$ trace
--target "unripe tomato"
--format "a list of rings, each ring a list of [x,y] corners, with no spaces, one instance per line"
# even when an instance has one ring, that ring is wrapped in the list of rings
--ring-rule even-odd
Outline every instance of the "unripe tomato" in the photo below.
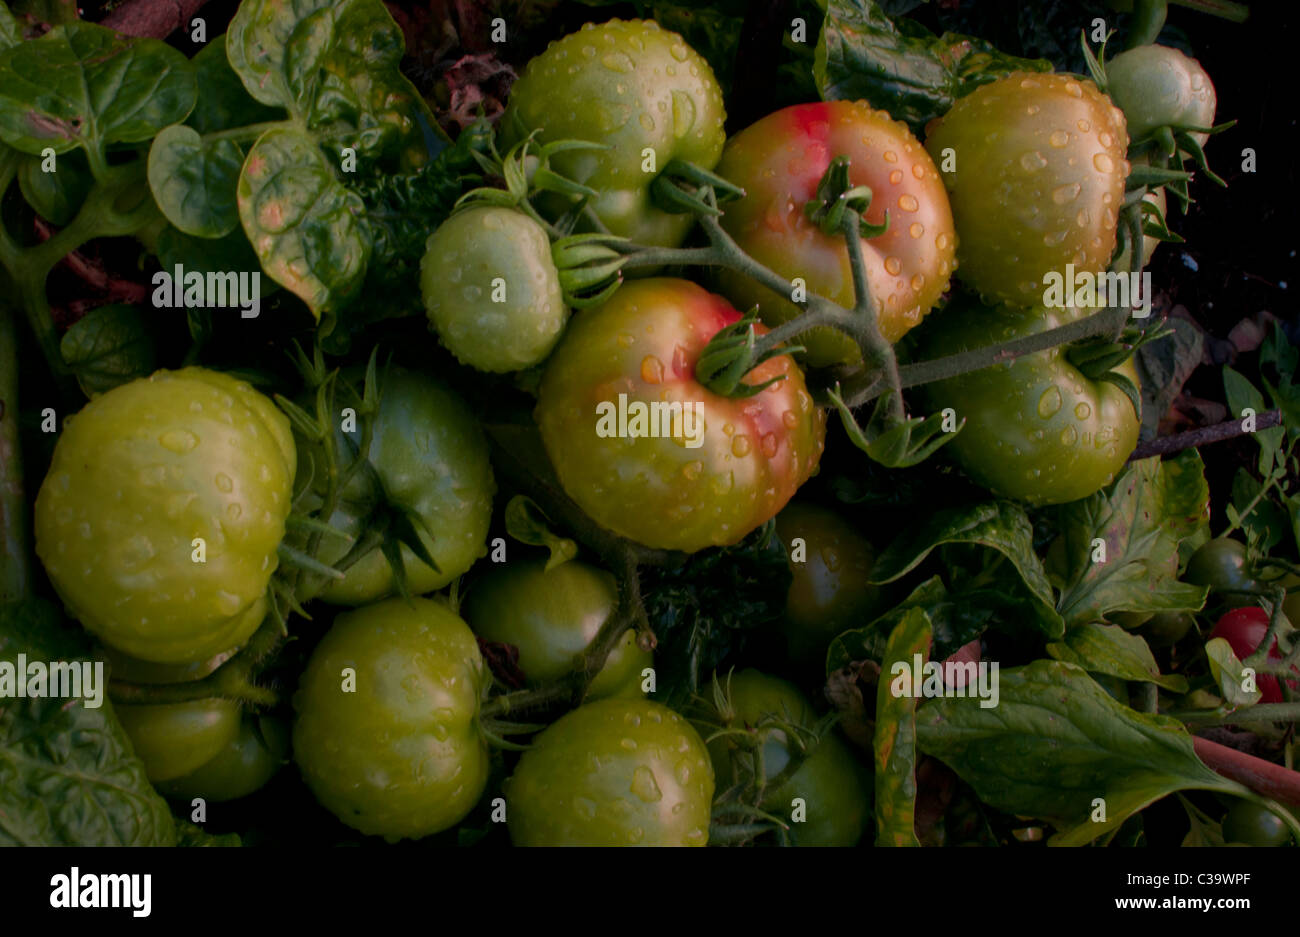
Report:
[[[36,549],[57,591],[73,614],[107,644],[144,661],[182,664],[202,661],[243,643],[259,626],[266,612],[265,596],[290,508],[296,455],[288,420],[270,401],[246,383],[212,370],[188,368],[122,384],[90,402],[67,426],[56,445],[51,466],[38,494],[35,512]]]
[[[884,338],[892,343],[921,321],[947,289],[954,262],[956,239],[947,194],[930,157],[904,124],[862,102],[830,101],[789,107],[765,117],[729,140],[717,172],[747,190],[744,198],[726,205],[722,225],[747,253],[786,278],[803,278],[807,289],[851,309],[856,300],[844,236],[824,234],[804,213],[832,159],[849,156],[851,183],[871,187],[873,198],[865,220],[880,225],[888,212],[889,226],[885,233],[861,242],[878,325]],[[765,323],[774,327],[802,312],[786,295],[778,295],[740,274],[720,273],[721,290],[741,310],[758,304]],[[827,327],[799,335],[812,367],[860,360],[860,351],[848,337]]]
[[[573,670],[579,656],[586,650],[617,605],[617,586],[610,573],[578,561],[567,561],[547,571],[544,559],[525,559],[494,568],[471,586],[461,610],[466,620],[482,639],[514,645],[519,651],[518,663],[530,686],[562,678]],[[628,629],[587,689],[588,700],[607,696],[640,697],[643,668],[652,666],[653,655],[637,646],[635,629]]]
[[[192,772],[159,784],[157,789],[166,796],[186,801],[197,798],[213,803],[235,800],[252,794],[269,782],[287,760],[289,749],[289,728],[282,720],[270,717],[246,718],[241,722],[235,738],[212,758]]]
[[[1262,847],[1278,847],[1288,845],[1292,838],[1290,830],[1285,821],[1266,807],[1245,800],[1238,800],[1229,809],[1223,820],[1222,828],[1225,842]]]
[[[1262,584],[1255,579],[1248,567],[1248,559],[1245,545],[1239,541],[1226,537],[1218,537],[1203,544],[1191,555],[1182,578],[1192,584],[1209,587],[1212,593],[1221,596],[1225,603],[1233,607],[1249,606],[1256,600],[1253,596],[1241,594],[1232,590],[1252,590],[1262,588]]]
[[[1067,360],[1064,347],[1058,346],[925,386],[921,391],[932,413],[951,407],[967,424],[945,449],[975,481],[1000,496],[1020,499],[1035,505],[1064,503],[1088,496],[1112,481],[1136,446],[1140,421],[1129,398],[1113,384],[1089,379]],[[923,358],[935,358],[983,347],[1062,325],[1079,314],[1076,310],[991,308],[961,298],[950,303],[940,321],[926,324],[919,349]],[[1131,360],[1116,369],[1137,384],[1138,376]]]
[[[1227,641],[1236,657],[1243,661],[1258,650],[1267,632],[1270,615],[1259,607],[1236,608],[1222,616],[1211,632],[1208,639],[1223,638]],[[1256,680],[1263,704],[1283,702],[1283,694],[1277,677],[1261,673]],[[1270,661],[1280,661],[1284,659],[1275,637],[1266,657]],[[1289,684],[1294,688],[1297,681],[1289,680]]]
[[[711,170],[717,162],[725,140],[723,95],[708,63],[675,33],[662,29],[655,21],[614,20],[598,25],[591,24],[549,45],[545,51],[530,61],[513,87],[501,127],[508,145],[539,129],[541,141],[584,140],[603,145],[602,151],[577,150],[555,154],[551,159],[552,169],[599,192],[589,203],[603,224],[614,234],[645,244],[668,246],[680,245],[693,223],[691,214],[666,214],[651,203],[649,186],[672,159],[682,159]]]
[[[677,713],[657,703],[643,700],[606,699],[582,705],[559,719],[538,736],[520,760],[505,789],[511,840],[519,846],[616,846],[706,846],[708,839],[714,779],[706,747],[692,726]]]
[[[545,367],[535,416],[548,454],[567,493],[597,522],[616,533],[652,547],[693,552],[709,546],[733,544],[777,513],[817,466],[824,443],[825,414],[815,406],[797,366],[785,355],[769,359],[745,377],[750,385],[785,376],[754,397],[725,398],[707,389],[695,379],[696,360],[713,335],[741,317],[726,301],[685,280],[663,278],[633,281],[622,286],[608,301],[577,316]],[[635,423],[634,407],[646,415],[673,403],[683,405],[664,433],[664,411]]]
[[[568,318],[548,236],[541,226],[518,210],[481,205],[453,215],[429,236],[421,265],[421,285],[427,316],[445,346],[463,363],[488,372],[508,372],[530,367],[543,361],[558,340]]]
[[[1217,102],[1216,90],[1208,75],[1198,61],[1171,47],[1148,44],[1121,53],[1105,64],[1109,97],[1124,111],[1130,138],[1137,141],[1161,126],[1209,128],[1213,125]],[[1192,132],[1192,136],[1203,146],[1208,136],[1204,132]]]
[[[960,100],[927,131],[926,147],[943,171],[948,149],[954,171],[940,173],[949,192],[958,238],[957,258],[962,278],[987,298],[1027,307],[1043,302],[1045,273],[1066,275],[1068,263],[1078,272],[1104,271],[1115,250],[1117,225],[1129,169],[1125,156],[1128,140],[1123,113],[1089,81],[1062,74],[1015,73],[982,86]]]
[[[113,708],[144,766],[149,780],[155,782],[168,781],[191,773],[209,762],[235,741],[240,727],[239,705],[232,701],[213,698],[166,704],[117,704]]]
[[[441,601],[390,599],[339,615],[310,658],[293,701],[297,716],[293,731],[293,754],[307,784],[321,804],[354,829],[391,840],[425,837],[455,825],[471,810],[486,785],[490,756],[477,722],[479,701],[490,677],[470,627]]]

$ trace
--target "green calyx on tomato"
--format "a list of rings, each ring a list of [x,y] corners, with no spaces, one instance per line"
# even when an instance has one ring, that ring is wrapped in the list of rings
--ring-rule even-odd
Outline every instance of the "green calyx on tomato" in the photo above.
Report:
[[[132,381],[97,397],[65,425],[35,504],[36,549],[54,586],[71,612],[106,644],[142,660],[168,664],[197,663],[241,644],[258,628],[267,610],[266,593],[291,505],[296,455],[289,422],[270,400],[245,383],[218,372],[193,367]]]
[[[884,610],[888,595],[883,588],[869,583],[876,554],[872,545],[839,514],[829,508],[796,500],[787,505],[776,517],[777,532],[786,547],[792,578],[786,604],[785,631],[792,656],[803,662],[823,664],[828,643],[836,636],[849,628],[863,624]]]
[[[566,714],[538,735],[506,783],[505,792],[509,806],[508,825],[512,841],[519,846],[604,846],[627,845],[658,846],[703,846],[708,843],[714,778],[707,749],[692,725],[668,707],[646,700],[607,699],[588,703]]]
[[[421,285],[428,318],[444,345],[463,363],[488,372],[509,372],[533,366],[544,360],[560,337],[569,314],[563,299],[558,271],[552,258],[550,240],[544,229],[524,213],[509,208],[482,205],[455,214],[429,236],[421,265]]]
[[[471,585],[460,611],[478,637],[515,646],[519,652],[518,663],[531,687],[570,675],[608,617],[615,612],[618,598],[616,582],[610,573],[578,561],[566,561],[548,570],[543,559],[526,559],[495,567]],[[587,700],[611,696],[634,698],[641,696],[642,670],[653,665],[652,653],[637,646],[635,630],[628,628],[587,688]]]
[[[470,627],[442,601],[415,598],[387,600],[339,615],[311,656],[294,697],[293,752],[304,779],[321,804],[351,828],[393,841],[430,835],[456,825],[477,802],[487,782],[490,755],[478,724],[479,703],[490,677]]]
[[[833,158],[848,157],[850,183],[871,188],[872,200],[863,220],[872,225],[886,225],[884,232],[861,240],[877,324],[884,338],[892,343],[921,321],[948,288],[957,244],[947,195],[933,161],[904,124],[862,102],[834,101],[788,107],[765,117],[729,140],[716,172],[746,190],[743,198],[727,205],[721,225],[748,254],[788,279],[801,278],[809,290],[851,309],[856,302],[847,246],[842,234],[826,234],[805,212]],[[721,291],[740,309],[758,306],[763,320],[773,328],[802,312],[789,296],[781,296],[743,276],[726,272],[719,274]],[[799,335],[809,365],[818,367],[860,361],[860,349],[846,336],[827,327]]]
[[[1062,74],[1015,73],[975,89],[928,129],[926,148],[938,164],[950,198],[958,238],[957,257],[961,279],[989,299],[1021,306],[1037,306],[1044,295],[1044,275],[1053,272],[1065,275],[1068,263],[1078,272],[1104,271],[1115,251],[1118,220],[1129,169],[1126,154],[1128,140],[1123,113],[1090,82]]]
[[[330,524],[357,538],[380,513],[396,511],[414,515],[413,529],[436,568],[429,566],[404,543],[399,546],[409,594],[423,594],[444,586],[463,573],[485,552],[495,486],[485,436],[467,405],[447,387],[431,377],[391,365],[379,376],[379,408],[374,415],[367,460],[374,471],[357,471],[346,486]],[[397,589],[392,563],[378,548],[364,555],[320,595],[327,602],[357,606],[391,594]],[[356,452],[364,433],[361,414],[350,424],[341,416],[332,441],[340,452]],[[311,444],[302,443],[303,476],[316,488],[312,495],[319,502],[324,462]],[[333,566],[350,548],[341,538],[323,538],[317,559]],[[360,375],[353,373],[343,376],[354,390],[360,385]]]
[[[211,759],[189,773],[157,784],[159,791],[166,796],[181,800],[200,798],[212,803],[231,801],[250,795],[265,786],[287,761],[289,753],[289,730],[286,721],[273,717],[246,717],[241,720],[236,736]]]
[[[599,25],[591,24],[549,45],[545,51],[530,61],[513,87],[501,125],[507,146],[538,130],[540,143],[575,139],[601,145],[598,151],[584,149],[552,154],[549,165],[557,174],[598,191],[588,204],[610,233],[647,245],[678,246],[694,223],[691,215],[665,213],[651,202],[650,186],[672,160],[689,161],[707,170],[715,167],[725,142],[723,97],[709,64],[680,37],[651,21],[615,19]]]
[[[1114,384],[1089,378],[1069,361],[1066,347],[1059,346],[924,386],[922,395],[933,413],[952,408],[967,424],[946,450],[976,482],[998,495],[1038,505],[1065,503],[1090,495],[1112,481],[1136,446],[1141,421],[1128,395]],[[989,307],[962,296],[946,306],[941,321],[927,324],[919,338],[919,353],[922,358],[938,358],[1029,335],[1065,324],[1083,313],[1072,309],[1019,309],[1009,306]],[[1137,385],[1138,375],[1130,359],[1114,369]]]
[[[1188,131],[1198,144],[1203,145],[1208,137],[1205,131],[1213,126],[1217,102],[1216,90],[1208,75],[1198,61],[1171,47],[1151,44],[1143,45],[1116,55],[1105,66],[1108,96],[1126,115],[1129,135],[1135,143],[1145,140],[1162,127]]]
[[[238,704],[229,700],[211,698],[176,703],[154,704],[118,704],[113,707],[150,779],[154,783],[168,781],[188,775],[205,765],[234,743],[239,733],[241,717]]]
[[[785,354],[767,360],[750,372],[745,383],[756,385],[780,378],[754,397],[732,399],[711,392],[695,378],[696,363],[712,336],[741,317],[726,301],[685,280],[658,278],[628,282],[606,301],[575,318],[544,370],[535,416],[547,451],[566,493],[602,526],[647,546],[693,552],[711,546],[733,544],[776,514],[816,468],[824,445],[825,413],[815,406],[799,369]]]
[[[713,695],[723,703],[708,718],[710,730],[745,730],[717,735],[708,745],[718,783],[726,790],[735,786],[763,788],[760,807],[789,821],[790,839],[798,846],[852,846],[860,839],[869,815],[871,798],[866,772],[846,744],[830,729],[818,730],[818,721],[805,697],[789,682],[751,669],[714,679]],[[795,819],[795,798],[803,799],[803,820]],[[790,765],[797,758],[802,759],[791,772]],[[758,778],[760,761],[763,777]]]

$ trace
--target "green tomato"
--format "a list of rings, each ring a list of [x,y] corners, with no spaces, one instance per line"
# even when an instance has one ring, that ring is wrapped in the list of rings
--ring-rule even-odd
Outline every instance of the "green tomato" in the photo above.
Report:
[[[478,727],[478,705],[490,677],[470,627],[443,602],[415,597],[409,602],[394,598],[339,615],[310,658],[294,698],[293,752],[304,779],[320,803],[351,828],[392,841],[426,836],[449,828],[464,818],[482,794],[489,771],[489,751]]]
[[[958,277],[991,300],[1029,307],[1043,301],[1045,273],[1066,274],[1068,263],[1077,271],[1103,272],[1115,251],[1117,226],[1129,171],[1124,114],[1090,82],[1065,74],[1033,74],[1017,72],[984,85],[964,97],[927,130],[926,148],[939,166],[950,198],[957,236]]]
[[[521,758],[505,789],[509,809],[508,826],[513,843],[523,846],[600,845],[699,846],[707,845],[714,780],[706,747],[688,721],[662,705],[644,700],[605,699],[580,706],[548,727]]]
[[[199,680],[209,675],[236,653],[238,649],[231,649],[203,661],[187,664],[163,664],[140,660],[124,654],[111,647],[104,647],[103,656],[109,667],[112,680],[137,684],[175,684]]]
[[[342,503],[330,521],[337,528],[358,538],[364,532],[369,515],[384,500],[417,516],[423,524],[414,526],[438,569],[428,566],[403,544],[401,550],[410,594],[423,594],[445,586],[484,555],[495,487],[485,437],[471,411],[453,392],[429,376],[390,366],[379,380],[380,400],[368,456],[375,473],[358,472],[344,489]],[[330,584],[320,597],[328,602],[358,606],[395,592],[392,568],[380,550],[372,550],[346,571],[344,579]],[[339,538],[325,537],[317,558],[333,566],[351,547]],[[336,438],[349,437],[351,446],[360,444],[363,427],[359,416],[354,427],[336,427]],[[324,466],[310,445],[304,445],[301,458],[306,476],[313,464]],[[316,505],[322,492],[323,472],[312,471]],[[357,381],[361,375],[354,372],[348,376]]]
[[[1190,632],[1194,626],[1194,618],[1190,613],[1165,611],[1156,613],[1147,619],[1144,625],[1145,633],[1152,644],[1158,646],[1166,646],[1175,644]]]
[[[1180,128],[1209,128],[1213,125],[1217,102],[1214,85],[1198,61],[1171,47],[1156,45],[1143,45],[1121,53],[1105,64],[1109,96],[1125,113],[1131,140],[1140,140],[1161,126]],[[1192,136],[1203,146],[1208,136],[1204,132],[1192,132]]]
[[[871,797],[867,773],[846,744],[835,734],[825,734],[788,780],[764,792],[762,808],[788,818],[793,815],[795,798],[802,798],[807,819],[790,823],[792,840],[799,846],[853,846],[860,839],[869,816]],[[720,681],[731,706],[721,715],[727,728],[746,728],[761,733],[765,778],[771,780],[784,771],[791,761],[793,743],[786,731],[771,724],[773,718],[798,726],[812,727],[817,721],[809,703],[791,683],[753,670],[744,670]],[[724,788],[739,782],[746,776],[742,771],[753,772],[752,757],[734,736],[722,736],[709,744],[715,775]]]
[[[1224,536],[1207,541],[1191,555],[1182,577],[1186,582],[1209,587],[1212,593],[1220,595],[1229,607],[1246,607],[1255,605],[1257,600],[1254,596],[1232,593],[1224,590],[1253,590],[1263,588],[1262,583],[1255,579],[1250,569],[1245,544]]]
[[[508,208],[482,206],[454,214],[428,238],[421,265],[421,284],[427,315],[444,345],[463,363],[488,372],[509,372],[537,365],[545,359],[559,339],[568,318],[548,236],[542,227],[522,213]]]
[[[235,800],[252,794],[269,782],[287,760],[289,749],[288,725],[282,720],[269,717],[243,719],[233,740],[211,759],[190,773],[159,784],[157,789],[166,796],[182,800],[200,798],[213,803]]]
[[[1228,810],[1222,825],[1225,842],[1238,843],[1262,847],[1275,847],[1288,845],[1291,840],[1291,832],[1285,821],[1275,813],[1261,805],[1245,800],[1238,800]]]
[[[92,401],[66,425],[37,498],[35,512],[36,549],[57,591],[73,614],[106,644],[145,661],[180,664],[202,661],[245,642],[267,613],[265,597],[290,508],[296,456],[288,420],[269,400],[241,380],[200,368],[188,368],[122,384]]]
[[[777,532],[786,546],[792,578],[786,604],[785,629],[792,655],[803,661],[823,660],[830,640],[849,628],[864,625],[883,610],[888,598],[885,591],[869,581],[875,558],[875,549],[856,529],[833,510],[806,502],[792,501],[776,517]],[[802,540],[802,548],[796,555],[795,540]]]
[[[486,640],[514,645],[519,651],[519,665],[531,687],[567,676],[617,605],[616,580],[607,572],[577,561],[565,562],[548,571],[544,560],[529,559],[494,568],[471,586],[461,610],[475,633]],[[653,655],[637,646],[635,629],[627,630],[587,689],[588,700],[607,696],[640,697],[643,668],[652,667]]]
[[[177,703],[157,704],[117,704],[114,709],[138,756],[144,764],[149,781],[156,782],[168,781],[191,773],[214,758],[235,741],[240,725],[239,704],[228,700],[211,698]]]
[[[590,24],[557,41],[529,62],[513,89],[501,124],[508,145],[538,130],[541,143],[577,139],[601,145],[599,150],[579,149],[552,155],[552,169],[599,192],[589,203],[604,226],[612,233],[647,245],[678,246],[695,221],[690,214],[669,214],[652,205],[649,186],[671,161],[678,158],[711,170],[718,162],[725,142],[723,97],[709,64],[675,33],[662,29],[655,21],[612,21],[599,25]]]
[[[974,480],[999,496],[1020,499],[1034,505],[1064,503],[1086,497],[1112,481],[1136,446],[1140,422],[1132,404],[1118,386],[1088,379],[1065,358],[1065,348],[1059,346],[925,386],[921,392],[932,413],[951,408],[968,422],[945,449]],[[1076,310],[991,308],[972,302],[953,302],[936,321],[924,327],[919,353],[925,359],[941,357],[1032,334],[1062,325],[1079,315]],[[1116,369],[1137,384],[1138,377],[1131,360]]]

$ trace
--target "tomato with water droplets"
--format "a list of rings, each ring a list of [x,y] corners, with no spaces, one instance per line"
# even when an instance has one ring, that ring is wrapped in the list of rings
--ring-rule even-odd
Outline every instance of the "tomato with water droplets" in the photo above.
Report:
[[[786,278],[802,278],[808,289],[850,309],[856,302],[847,247],[841,235],[827,235],[805,215],[804,206],[815,197],[820,180],[835,156],[848,156],[850,182],[870,187],[873,197],[865,218],[872,225],[890,221],[885,233],[861,241],[872,298],[882,336],[892,343],[921,321],[948,287],[957,242],[947,195],[931,157],[904,124],[862,102],[834,101],[792,106],[767,116],[729,140],[717,172],[746,190],[745,197],[725,205],[722,225],[746,252]],[[721,291],[742,310],[757,304],[765,323],[774,327],[801,312],[788,295],[782,296],[739,274],[721,273]],[[813,367],[858,361],[861,353],[848,337],[828,328],[801,334],[798,342],[808,348],[806,359]]]
[[[957,102],[950,111],[928,128],[926,147],[938,163],[949,194],[958,237],[959,277],[989,299],[1028,307],[1043,301],[1045,275],[1051,272],[1066,276],[1069,263],[1077,273],[1104,271],[1115,251],[1118,220],[1129,169],[1126,154],[1128,139],[1124,114],[1090,82],[1069,75],[1016,73],[980,87]]]
[[[1127,395],[1113,384],[1089,379],[1066,358],[1066,346],[1058,346],[925,386],[921,395],[931,413],[953,408],[957,420],[966,419],[966,425],[944,449],[974,480],[996,494],[1037,505],[1063,503],[1086,497],[1109,483],[1121,469],[1137,444],[1140,419]],[[1032,334],[1065,324],[1083,313],[1069,309],[990,307],[963,295],[946,308],[942,319],[922,327],[917,354],[924,360],[955,354]],[[1115,369],[1137,385],[1139,378],[1131,360]]]
[[[547,452],[568,495],[602,526],[646,546],[692,552],[711,546],[733,544],[776,514],[817,467],[824,443],[825,415],[814,403],[798,367],[785,354],[768,360],[745,376],[750,386],[781,378],[751,398],[726,398],[706,389],[695,377],[695,363],[712,336],[741,317],[725,300],[686,280],[659,278],[626,283],[608,301],[575,317],[545,368],[535,414]]]

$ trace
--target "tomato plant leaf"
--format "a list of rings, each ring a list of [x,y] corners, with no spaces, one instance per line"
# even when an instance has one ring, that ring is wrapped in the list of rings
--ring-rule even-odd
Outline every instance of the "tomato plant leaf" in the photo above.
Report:
[[[1223,379],[1225,394],[1230,414],[1240,420],[1245,419],[1247,408],[1257,417],[1268,409],[1263,394],[1244,376],[1226,364],[1223,368]],[[1260,475],[1267,477],[1273,470],[1281,451],[1285,430],[1279,426],[1248,433],[1260,447],[1258,467]]]
[[[193,67],[183,54],[158,40],[127,38],[95,24],[79,22],[56,27],[44,36],[0,51],[0,139],[23,152],[38,156],[46,146],[61,154],[78,147],[86,148],[92,167],[104,164],[106,149],[112,143],[135,143],[150,139],[162,128],[185,119],[196,102],[196,85]]]
[[[23,155],[19,164],[18,179],[23,198],[46,220],[58,226],[66,225],[73,219],[84,203],[94,182],[84,154],[78,150],[58,158],[55,171],[45,172],[42,165],[45,161],[39,156]]]
[[[64,335],[59,346],[62,356],[75,375],[85,395],[92,397],[135,379],[149,375],[155,369],[155,352],[153,335],[140,310],[134,306],[121,304],[97,308],[75,323]]]
[[[422,164],[426,155],[424,131],[440,134],[421,96],[399,69],[405,46],[401,31],[380,0],[244,0],[227,31],[227,58],[251,95],[262,104],[283,107],[317,137],[328,136],[368,157],[398,156],[406,169]],[[440,147],[450,142],[442,135],[437,141]]]
[[[921,750],[947,763],[990,806],[1020,816],[1030,816],[1050,822],[1058,828],[1051,845],[1083,845],[1122,825],[1129,816],[1168,794],[1181,790],[1201,789],[1241,795],[1248,789],[1213,772],[1195,756],[1191,738],[1181,723],[1169,717],[1140,713],[1112,699],[1082,668],[1070,663],[1040,660],[1023,667],[1000,671],[999,702],[996,708],[983,709],[976,697],[946,697],[926,702],[918,711],[917,737]]]
[[[1113,676],[1129,681],[1150,682],[1176,693],[1185,693],[1188,688],[1187,679],[1178,675],[1162,675],[1146,641],[1139,636],[1129,633],[1118,625],[1086,623],[1069,628],[1061,642],[1049,643],[1046,648],[1048,654],[1055,659],[1076,664],[1091,672]]]
[[[4,2],[0,2],[0,51],[18,44],[23,40],[21,28],[12,13]]]
[[[1206,643],[1205,649],[1211,672],[1225,701],[1236,708],[1254,705],[1262,699],[1262,691],[1258,690],[1257,680],[1255,689],[1247,690],[1243,664],[1236,656],[1227,640],[1221,637],[1212,639]]]
[[[1062,593],[1057,608],[1069,626],[1100,621],[1114,611],[1198,611],[1204,604],[1207,589],[1177,581],[1179,542],[1195,534],[1208,517],[1209,493],[1198,452],[1192,448],[1165,462],[1155,457],[1129,464],[1109,488],[1057,508],[1057,518],[1062,534],[1049,553],[1053,573],[1059,577]]]
[[[0,845],[174,845],[176,827],[166,802],[152,788],[106,696],[101,707],[90,708],[85,699],[0,697]],[[28,662],[73,662],[91,659],[83,633],[61,623],[56,607],[44,601],[0,607],[0,659],[16,669],[22,653]]]
[[[199,91],[195,107],[186,120],[186,124],[203,134],[211,133],[264,122],[283,119],[286,115],[282,108],[267,106],[250,96],[239,76],[231,66],[226,53],[226,36],[224,34],[209,41],[192,59]]]
[[[239,223],[238,207],[230,197],[237,184],[244,157],[238,145],[229,139],[205,143],[194,128],[182,125],[174,125],[163,130],[154,140],[148,156],[147,172],[151,190],[161,211],[176,228],[188,234],[205,238],[220,238],[231,232]]]
[[[916,654],[928,659],[931,643],[930,621],[923,610],[914,608],[908,610],[888,638],[877,692],[874,735],[876,846],[920,846],[914,827],[916,793],[916,696],[894,696],[889,675],[899,662],[910,670]]]
[[[1008,55],[983,39],[950,33],[937,36],[907,18],[892,20],[875,0],[829,0],[816,51],[814,77],[824,100],[868,100],[918,129],[930,120],[947,112],[955,101],[983,84],[1015,71],[1049,72],[1053,65],[1045,59],[1024,59]]]
[[[1033,601],[1024,603],[1036,627],[1051,637],[1061,637],[1065,627],[1055,609],[1052,587],[1034,550],[1032,526],[1023,508],[1006,500],[956,506],[938,511],[902,532],[878,558],[872,572],[872,581],[881,584],[898,579],[916,567],[937,547],[947,544],[969,544],[995,551],[1008,561],[1015,572],[1018,584]]]
[[[342,186],[325,158],[308,137],[289,129],[269,129],[254,145],[244,164],[237,188],[239,213],[243,228],[266,274],[304,300],[318,319],[343,305],[362,283],[371,251],[371,242],[364,229],[362,200]]]

